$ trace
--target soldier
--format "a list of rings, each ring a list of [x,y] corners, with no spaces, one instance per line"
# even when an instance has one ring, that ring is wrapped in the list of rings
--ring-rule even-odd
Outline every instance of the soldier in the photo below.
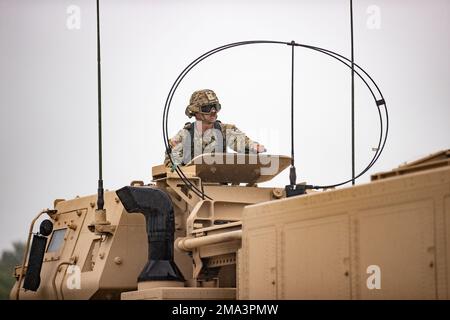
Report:
[[[188,122],[169,142],[171,149],[171,154],[174,165],[185,165],[196,156],[205,153],[226,153],[227,146],[239,153],[260,153],[266,151],[265,147],[261,144],[252,140],[248,137],[234,125],[230,124],[224,124],[217,120],[217,113],[222,109],[216,94],[211,90],[205,89],[193,92],[189,104],[186,108],[185,113],[190,119],[193,115],[197,121],[192,123]],[[171,166],[170,160],[166,152],[165,166]]]

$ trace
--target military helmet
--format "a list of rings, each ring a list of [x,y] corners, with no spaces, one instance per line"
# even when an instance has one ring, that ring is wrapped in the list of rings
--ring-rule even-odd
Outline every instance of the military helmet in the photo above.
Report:
[[[208,89],[199,90],[194,92],[191,96],[189,105],[186,107],[185,114],[190,118],[196,113],[202,113],[201,107],[211,105],[215,106],[217,112],[219,112],[221,108],[219,101],[214,91]],[[205,113],[210,113],[208,112],[202,112]]]

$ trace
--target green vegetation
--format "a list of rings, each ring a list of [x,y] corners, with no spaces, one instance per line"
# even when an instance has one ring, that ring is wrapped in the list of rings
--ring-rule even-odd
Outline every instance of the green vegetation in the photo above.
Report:
[[[12,251],[8,250],[4,251],[1,256],[0,263],[0,300],[9,299],[9,294],[11,289],[15,282],[15,280],[12,275],[14,270],[14,266],[21,264],[22,262],[25,246],[25,244],[21,242],[14,242]]]

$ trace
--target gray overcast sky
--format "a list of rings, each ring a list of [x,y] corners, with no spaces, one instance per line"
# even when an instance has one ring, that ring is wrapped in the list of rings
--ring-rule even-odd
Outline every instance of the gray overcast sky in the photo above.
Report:
[[[1,160],[0,249],[9,248],[12,241],[25,238],[31,220],[41,208],[52,207],[55,198],[71,198],[95,193],[98,173],[95,0],[77,0],[0,0],[0,131]],[[162,108],[173,81],[188,63],[206,51],[229,42],[260,39],[298,42],[328,48],[350,58],[349,0],[259,1],[136,1],[102,0],[101,5],[104,172],[105,188],[115,189],[128,184],[132,180],[150,181],[151,167],[163,161],[163,148],[161,126]],[[391,125],[387,146],[379,161],[358,183],[368,182],[371,174],[393,168],[404,162],[450,147],[449,110],[450,92],[450,2],[446,0],[420,1],[414,0],[354,0],[355,61],[371,74],[381,89],[388,103]],[[289,154],[290,50],[289,46],[255,45],[228,50],[205,60],[185,78],[176,94],[171,108],[169,130],[172,135],[188,120],[183,113],[192,91],[203,88],[215,90],[223,106],[218,118],[227,123],[233,123],[252,137],[266,145],[270,154]],[[303,49],[296,49],[296,160],[298,180],[316,184],[330,184],[349,178],[351,174],[350,113],[350,73],[345,67],[329,58]],[[378,130],[377,113],[367,89],[356,80],[356,153],[357,169],[365,167],[372,154],[371,148],[376,145]],[[288,183],[287,171],[265,185],[282,186]],[[74,11],[72,5],[80,10],[80,29],[70,29]]]

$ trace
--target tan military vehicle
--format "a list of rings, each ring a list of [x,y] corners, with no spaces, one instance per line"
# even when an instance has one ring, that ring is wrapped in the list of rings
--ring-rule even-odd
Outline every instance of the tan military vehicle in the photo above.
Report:
[[[30,226],[30,236],[23,264],[15,269],[16,284],[11,292],[11,299],[322,299],[449,299],[450,292],[450,150],[445,150],[387,172],[373,175],[370,183],[338,189],[312,192],[287,198],[283,188],[258,187],[258,183],[268,181],[289,166],[290,158],[284,156],[219,154],[214,163],[206,163],[204,154],[182,168],[188,180],[203,191],[209,197],[200,197],[185,185],[178,175],[163,165],[152,168],[152,183],[132,182],[130,186],[105,193],[105,211],[95,210],[96,195],[68,200],[55,199],[53,209],[42,210]],[[48,216],[30,242],[35,222],[44,215]]]
[[[253,40],[230,43],[205,52],[190,63],[175,80],[167,97],[163,113],[163,138],[169,163],[153,167],[149,185],[136,180],[121,189],[104,193],[102,171],[100,13],[98,0],[96,0],[99,167],[98,194],[68,200],[56,198],[53,208],[41,210],[31,223],[23,262],[13,270],[16,282],[10,294],[10,299],[121,299],[125,300],[188,299],[450,299],[450,150],[445,150],[399,167],[391,171],[373,175],[370,183],[333,189],[357,178],[369,170],[378,159],[386,143],[389,125],[385,99],[371,76],[353,61],[353,21],[351,25],[351,60],[334,51],[291,41]],[[221,153],[202,154],[189,161],[195,150],[193,141],[188,157],[178,167],[171,157],[171,145],[167,134],[168,114],[175,91],[189,71],[206,58],[224,50],[252,44],[280,45],[291,50],[291,158],[277,155],[227,153],[227,143],[222,143]],[[352,179],[335,185],[317,186],[297,184],[294,154],[294,66],[295,48],[304,48],[331,57],[352,70],[352,111],[354,107],[354,79],[356,75],[362,80],[372,95],[380,119],[380,138],[371,162],[358,176],[354,172],[354,123],[352,119]],[[212,111],[211,125],[221,107],[213,90],[204,90],[202,94],[194,95],[186,110],[188,118],[200,112],[202,118]],[[260,183],[269,181],[290,166],[290,184],[283,188],[259,187]],[[264,146],[257,144],[255,152],[264,152]]]

